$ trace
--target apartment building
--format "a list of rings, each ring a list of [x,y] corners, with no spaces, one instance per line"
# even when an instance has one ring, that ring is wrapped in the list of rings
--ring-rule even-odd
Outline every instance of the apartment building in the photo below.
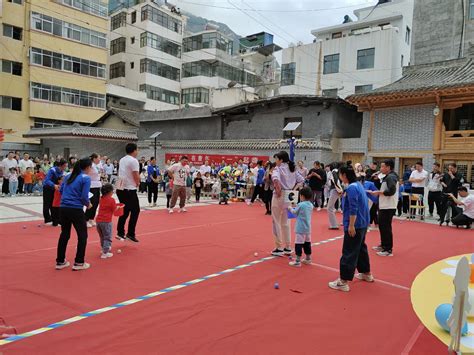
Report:
[[[51,127],[75,123],[90,124],[104,114],[106,105],[107,26],[107,1],[97,0],[78,1],[70,0],[42,1],[38,0],[2,0],[0,11],[0,25],[2,29],[0,57],[2,66],[0,74],[0,127],[6,131],[3,150],[13,149],[34,151],[37,140],[22,137],[32,127]]]
[[[367,7],[355,10],[356,21],[352,21],[348,15],[340,25],[321,28],[311,31],[315,38],[312,44],[297,44],[283,50],[281,73],[281,86],[280,93],[285,94],[312,94],[333,97],[345,97],[351,94],[368,92],[376,88],[392,83],[402,76],[402,67],[409,65],[410,59],[414,0],[395,0],[380,2],[375,6]]]

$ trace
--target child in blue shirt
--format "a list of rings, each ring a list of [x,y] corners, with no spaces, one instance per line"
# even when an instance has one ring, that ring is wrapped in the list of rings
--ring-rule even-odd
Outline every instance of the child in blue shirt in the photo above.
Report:
[[[400,179],[399,188],[399,200],[397,206],[398,217],[400,217],[402,214],[403,201],[403,197],[402,193],[405,192],[405,187],[403,183],[403,179]]]
[[[311,202],[312,198],[312,191],[308,186],[300,190],[300,202],[296,207],[289,206],[288,208],[291,213],[297,216],[295,230],[296,234],[295,243],[295,248],[296,260],[289,263],[290,266],[301,267],[301,263],[307,264],[311,264],[312,261],[311,256],[312,252],[311,245],[311,221],[313,206]],[[301,260],[303,249],[306,257],[302,262]]]

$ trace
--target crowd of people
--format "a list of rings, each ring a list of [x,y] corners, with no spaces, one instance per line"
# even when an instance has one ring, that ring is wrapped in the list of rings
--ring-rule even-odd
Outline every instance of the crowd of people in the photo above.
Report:
[[[444,173],[436,162],[429,174],[424,168],[422,162],[418,162],[400,177],[394,172],[394,161],[373,162],[366,167],[350,162],[335,162],[325,165],[317,160],[309,170],[301,160],[295,164],[284,151],[275,154],[272,161],[247,163],[241,160],[231,163],[224,161],[218,164],[207,161],[196,167],[183,155],[177,161],[168,159],[161,169],[155,157],[137,159],[138,151],[136,144],[130,143],[125,148],[125,156],[119,161],[95,153],[79,160],[75,157],[53,159],[47,156],[31,158],[28,153],[10,152],[1,163],[3,175],[2,196],[42,194],[44,223],[61,227],[56,263],[57,270],[70,266],[64,256],[73,226],[78,236],[78,245],[73,270],[87,269],[90,265],[85,262],[88,228],[96,227],[101,241],[103,260],[112,257],[111,248],[113,231],[112,216],[118,215],[116,239],[137,242],[136,227],[140,212],[138,193],[147,193],[149,207],[156,207],[159,190],[166,194],[168,213],[173,214],[178,203],[178,212],[187,212],[186,205],[194,194],[195,202],[200,202],[202,194],[217,199],[226,206],[231,198],[245,200],[250,207],[258,200],[265,208],[265,214],[271,215],[275,248],[271,253],[275,256],[292,255],[289,213],[296,217],[295,261],[290,262],[291,267],[311,263],[311,222],[312,210],[327,209],[329,230],[338,230],[342,226],[344,233],[343,255],[341,259],[341,277],[328,286],[346,292],[357,268],[360,273],[356,277],[369,282],[373,281],[365,238],[366,233],[372,230],[380,230],[380,244],[373,248],[379,256],[393,256],[393,244],[392,219],[405,213],[408,219],[425,218],[425,197],[428,202],[428,213],[432,218],[436,207],[440,225],[451,223],[469,228],[474,220],[474,197],[463,184],[464,180],[454,163],[449,164],[448,170]],[[343,222],[338,224],[337,211],[343,212]],[[113,197],[114,191],[119,201],[118,205]]]

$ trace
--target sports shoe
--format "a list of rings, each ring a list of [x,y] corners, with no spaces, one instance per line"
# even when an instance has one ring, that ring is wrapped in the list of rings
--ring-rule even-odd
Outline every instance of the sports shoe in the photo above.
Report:
[[[287,248],[284,248],[283,253],[288,256],[292,254],[292,250]]]
[[[136,243],[140,242],[139,241],[139,240],[135,238],[137,237],[132,236],[126,236],[126,239]]]
[[[113,257],[113,253],[109,252],[105,253],[102,253],[100,257],[102,259],[110,258]]]
[[[152,207],[156,207],[158,205],[155,203],[153,203]]]
[[[328,283],[328,286],[333,289],[341,291],[346,292],[350,291],[350,288],[348,284],[340,279],[338,279],[336,280]]]
[[[174,212],[174,210],[170,208],[169,210],[169,214],[173,214]]]
[[[376,253],[378,256],[387,257],[392,257],[393,255],[394,254],[390,251],[382,251],[384,250],[380,251]]]
[[[289,265],[295,267],[301,267],[301,262],[296,260],[294,261],[289,262]]]
[[[306,265],[310,265],[312,264],[312,260],[310,259],[305,259],[301,261],[302,263]]]
[[[355,275],[356,278],[363,281],[370,282],[374,282],[374,278],[372,274],[369,274],[359,273]]]
[[[125,237],[117,235],[115,238],[120,241],[125,241]]]
[[[317,211],[321,211],[321,207],[319,207],[318,206]]]
[[[277,248],[275,249],[270,253],[274,256],[281,256],[279,257],[283,256],[284,252],[283,250]]]
[[[73,271],[85,270],[89,268],[90,268],[90,264],[83,262],[85,263],[79,264],[75,263],[72,268]]]
[[[56,270],[60,270],[66,268],[70,266],[70,263],[67,261],[62,262],[64,263],[57,263],[55,267]]]
[[[91,221],[87,221],[86,224],[87,228],[92,228],[93,226],[93,225]]]
[[[149,207],[153,207],[153,204],[151,203],[149,203]]]
[[[187,212],[187,209],[183,207],[184,208],[180,208],[179,213],[184,212],[182,213]]]
[[[377,246],[372,247],[372,249],[378,252],[383,251],[383,249],[381,245]]]

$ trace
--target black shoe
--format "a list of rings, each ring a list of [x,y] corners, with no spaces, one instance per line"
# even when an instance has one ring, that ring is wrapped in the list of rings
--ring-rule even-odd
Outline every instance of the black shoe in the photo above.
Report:
[[[284,248],[283,253],[288,256],[292,254],[292,250],[287,248]]]
[[[278,256],[281,257],[284,255],[284,251],[280,249],[277,248],[275,249],[270,253],[274,256]]]
[[[123,236],[117,235],[115,238],[120,241],[125,241],[125,237]]]
[[[139,240],[135,238],[137,237],[131,236],[126,236],[126,240],[127,239],[133,242],[138,243],[139,241]]]
[[[421,216],[420,219],[422,221],[424,221],[424,216]]]

